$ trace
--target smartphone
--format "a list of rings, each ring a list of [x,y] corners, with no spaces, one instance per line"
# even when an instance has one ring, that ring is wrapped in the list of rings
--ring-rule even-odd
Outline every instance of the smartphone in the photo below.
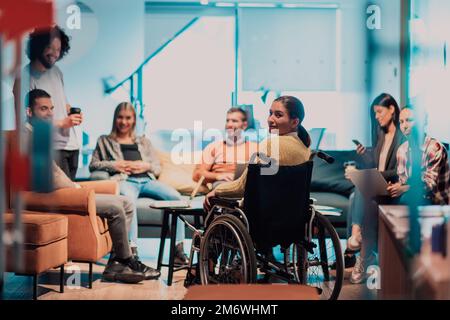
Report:
[[[358,140],[354,139],[351,141],[357,146],[362,145]]]
[[[73,107],[71,107],[69,113],[69,115],[76,114],[80,114],[81,112],[81,108]]]

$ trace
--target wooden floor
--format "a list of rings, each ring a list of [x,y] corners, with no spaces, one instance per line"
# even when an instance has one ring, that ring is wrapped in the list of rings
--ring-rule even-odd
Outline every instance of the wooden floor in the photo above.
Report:
[[[102,282],[100,278],[107,260],[105,259],[94,265],[94,278],[93,289],[87,289],[88,277],[88,264],[70,263],[66,265],[65,291],[63,294],[59,293],[59,270],[52,270],[39,278],[39,300],[182,300],[187,290],[183,285],[186,271],[180,271],[174,274],[173,286],[167,286],[167,269],[163,267],[161,279],[147,281],[133,285],[127,284]],[[3,299],[8,300],[32,299],[32,277],[18,276],[7,272],[5,279],[3,294]],[[357,285],[350,284],[347,280],[350,272],[346,271],[346,279],[339,298],[345,300],[376,299],[376,291],[371,291],[367,289],[365,284]],[[152,267],[156,267],[156,261],[159,239],[139,239],[140,254],[143,262]],[[75,268],[81,270],[81,286],[76,286],[75,278],[70,270]],[[164,247],[168,248],[168,244]]]

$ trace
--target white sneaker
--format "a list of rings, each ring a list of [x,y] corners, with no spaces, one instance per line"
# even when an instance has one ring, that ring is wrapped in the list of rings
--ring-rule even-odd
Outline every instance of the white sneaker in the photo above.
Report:
[[[364,260],[360,257],[362,256],[357,256],[355,265],[352,271],[349,281],[353,284],[361,284],[366,278],[365,266]]]
[[[352,251],[360,251],[362,242],[362,240],[361,236],[356,237],[352,236],[348,239],[347,244],[347,249],[351,250]]]

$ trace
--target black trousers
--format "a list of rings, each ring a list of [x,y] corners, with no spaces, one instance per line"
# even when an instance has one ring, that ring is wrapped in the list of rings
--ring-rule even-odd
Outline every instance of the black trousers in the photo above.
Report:
[[[79,150],[70,150],[72,151],[64,150],[56,150],[56,160],[55,158],[56,163],[72,181],[75,180],[76,174],[78,168],[78,164]]]

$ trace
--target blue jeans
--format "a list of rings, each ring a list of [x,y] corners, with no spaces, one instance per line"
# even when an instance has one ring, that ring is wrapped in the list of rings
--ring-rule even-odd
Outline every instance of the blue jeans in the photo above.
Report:
[[[366,201],[364,197],[357,187],[355,190],[350,196],[349,201],[349,209],[347,217],[347,227],[348,237],[352,236],[351,235],[351,230],[353,225],[357,225],[361,227],[363,222],[364,216],[364,212],[366,205],[367,207]]]
[[[360,192],[358,188],[355,188],[355,190],[350,197],[350,206],[348,214],[348,235],[351,236],[351,226],[356,225],[361,226],[361,230],[363,241],[362,245],[365,259],[369,258],[378,252],[378,206],[381,204],[399,204],[399,199],[395,198],[391,198],[388,196],[376,197],[372,199],[368,199]]]
[[[177,200],[181,199],[180,194],[175,189],[156,180],[144,177],[145,178],[135,178],[131,177],[126,180],[120,182],[120,192],[121,194],[129,197],[135,201],[139,198],[146,197],[158,200]],[[137,214],[134,214],[131,223],[129,235],[129,239],[132,243],[132,246],[136,245],[138,236],[138,227]],[[185,224],[180,220],[177,221],[176,243],[179,243],[183,241],[185,237]]]

